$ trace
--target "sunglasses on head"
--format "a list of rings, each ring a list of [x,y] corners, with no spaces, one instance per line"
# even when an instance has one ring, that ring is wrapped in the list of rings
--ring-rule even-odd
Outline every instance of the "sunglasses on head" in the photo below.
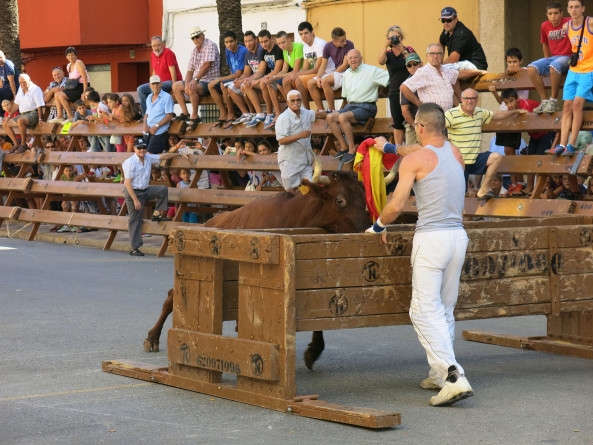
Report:
[[[421,63],[419,62],[412,61],[406,64],[407,69],[408,68],[415,67],[419,65]]]
[[[450,23],[455,19],[453,18],[447,19],[443,18],[440,19],[441,23]]]

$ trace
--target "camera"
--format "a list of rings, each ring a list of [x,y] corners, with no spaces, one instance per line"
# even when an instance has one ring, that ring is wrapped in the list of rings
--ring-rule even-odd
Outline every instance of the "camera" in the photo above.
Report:
[[[389,38],[391,39],[390,40],[392,45],[398,45],[400,42],[400,38],[397,36],[393,36]]]

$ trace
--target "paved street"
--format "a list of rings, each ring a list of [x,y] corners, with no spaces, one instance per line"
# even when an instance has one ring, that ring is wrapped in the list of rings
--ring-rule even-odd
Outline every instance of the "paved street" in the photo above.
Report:
[[[298,333],[297,387],[300,394],[319,394],[321,399],[332,402],[401,412],[401,426],[377,431],[305,418],[102,372],[101,361],[115,359],[133,360],[167,366],[165,337],[161,339],[161,353],[146,354],[141,342],[156,319],[166,292],[173,282],[173,257],[131,258],[126,252],[101,250],[97,248],[0,238],[0,445],[53,444],[419,444],[593,444],[593,361],[472,343],[461,339],[461,330],[477,328],[520,335],[544,335],[545,317],[527,317],[458,323],[457,355],[474,389],[476,396],[445,408],[430,407],[427,402],[433,393],[418,387],[428,370],[425,357],[411,326],[403,326],[326,332],[326,349],[313,371],[306,370],[301,357],[311,334]],[[224,329],[233,330],[235,324],[227,323]]]

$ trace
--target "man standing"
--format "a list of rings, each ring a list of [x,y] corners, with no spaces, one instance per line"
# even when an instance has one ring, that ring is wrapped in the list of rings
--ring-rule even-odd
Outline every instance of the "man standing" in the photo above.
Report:
[[[418,107],[414,104],[412,104],[400,91],[400,103],[402,115],[404,117],[405,139],[406,144],[416,144],[418,141],[415,132],[414,122]],[[406,67],[409,73],[410,77],[415,75],[416,71],[423,66],[420,56],[416,53],[409,53],[405,59]]]
[[[0,100],[13,100],[17,93],[19,74],[12,61],[7,59],[4,53],[0,50]]]
[[[365,124],[368,119],[374,118],[377,112],[378,86],[388,86],[389,80],[389,75],[387,71],[373,66],[362,63],[363,57],[359,50],[353,49],[348,52],[347,59],[350,67],[343,75],[342,96],[348,99],[346,107],[327,115],[327,123],[334,136],[338,141],[341,148],[333,158],[341,158],[341,164],[347,164],[354,161],[356,150],[352,124]]]
[[[124,174],[124,196],[128,212],[128,230],[130,247],[129,256],[145,256],[139,249],[143,244],[142,239],[142,216],[145,203],[150,200],[156,199],[155,212],[152,217],[152,221],[171,221],[165,216],[168,210],[168,191],[166,186],[149,186],[152,166],[159,164],[160,160],[176,157],[178,153],[163,153],[158,155],[147,153],[146,144],[141,140],[134,145],[134,154],[122,163],[122,167]]]
[[[174,104],[171,95],[163,91],[161,85],[161,79],[156,74],[150,78],[150,87],[152,92],[146,100],[146,112],[144,116],[144,120],[143,129],[144,133],[149,135],[148,148],[149,153],[155,154],[167,151],[168,143],[167,145],[168,129],[171,121],[174,116]]]
[[[152,68],[152,76],[156,75],[160,77],[162,90],[170,94],[172,90],[172,85],[179,80],[181,80],[181,72],[178,65],[176,57],[173,51],[166,47],[160,36],[154,36],[151,40],[151,46],[153,51],[150,56]],[[137,92],[142,112],[142,114],[146,114],[146,99],[151,92],[150,83],[146,83],[141,85],[137,88]]]
[[[456,10],[451,7],[445,7],[441,12],[441,16],[440,20],[443,26],[443,30],[439,39],[441,45],[447,49],[448,57],[444,60],[443,64],[451,64],[453,69],[460,70],[486,70],[488,65],[484,51],[474,35],[463,23],[458,20]]]
[[[458,298],[459,282],[468,242],[468,238],[462,224],[465,187],[463,169],[464,164],[460,151],[444,138],[445,122],[443,110],[435,103],[425,103],[418,110],[415,123],[418,139],[424,147],[404,157],[399,168],[399,180],[393,196],[371,228],[367,229],[367,233],[381,233],[383,242],[387,243],[385,224],[395,221],[403,209],[412,189],[416,197],[418,216],[413,242],[412,261],[412,296],[409,313],[413,326],[426,353],[430,367],[429,376],[419,384],[423,389],[440,390],[429,402],[431,406],[446,406],[473,395],[473,390],[455,356],[453,347],[455,332],[455,321],[453,312]],[[395,152],[394,146],[378,140],[375,146],[385,152]]]
[[[502,158],[501,154],[488,151],[480,152],[482,132],[482,125],[486,124],[493,120],[500,120],[527,113],[527,110],[521,109],[494,112],[477,107],[478,95],[477,91],[468,88],[462,92],[460,106],[445,111],[446,126],[449,138],[459,149],[465,163],[465,172],[466,184],[470,174],[479,175],[486,175],[482,179],[481,184],[476,196],[480,200],[485,200],[495,197],[489,189],[489,183],[496,173]]]
[[[279,144],[278,155],[278,162],[281,173],[282,183],[287,192],[294,193],[301,183],[302,179],[312,180],[311,156],[308,152],[311,148],[310,138],[311,134],[311,125],[317,117],[321,118],[325,117],[325,112],[315,112],[302,107],[302,100],[299,90],[290,90],[287,95],[287,103],[288,107],[277,119],[275,128],[277,140]]]
[[[27,128],[34,128],[38,122],[42,120],[42,110],[45,105],[41,88],[32,82],[29,75],[23,73],[19,77],[19,88],[11,108],[8,113],[8,117],[19,111],[21,115],[15,118],[21,137],[19,146],[17,138],[11,124],[11,119],[5,119],[2,125],[6,134],[12,141],[15,148],[15,152],[20,153],[24,152],[29,147],[26,145],[27,137]]]
[[[534,109],[534,113],[552,113],[558,110],[557,99],[560,88],[561,80],[561,76],[568,71],[569,59],[572,52],[571,44],[569,39],[567,39],[562,26],[571,19],[567,17],[563,17],[563,14],[560,2],[552,1],[547,4],[546,10],[547,20],[541,24],[540,42],[541,40],[544,58],[531,62],[527,67],[527,72],[529,77],[541,99],[540,105]],[[551,90],[549,97],[541,77],[549,74],[550,78]]]
[[[460,98],[460,88],[458,80],[459,72],[456,70],[442,66],[443,56],[443,48],[439,43],[429,44],[426,54],[428,63],[417,70],[413,77],[411,77],[404,81],[400,87],[400,91],[408,100],[412,104],[418,107],[423,103],[433,102],[439,105],[445,110],[452,108],[455,102],[454,97]]]
[[[186,131],[193,131],[201,121],[198,115],[198,109],[201,96],[205,96],[209,94],[208,83],[220,77],[220,66],[219,51],[217,45],[213,42],[205,37],[205,30],[202,30],[199,26],[195,26],[190,32],[190,36],[195,46],[191,54],[187,72],[185,76],[185,80],[174,82],[172,90],[176,100],[181,109],[181,113],[176,119],[184,121],[190,120]],[[192,108],[191,115],[189,115],[184,95],[188,95]]]
[[[560,139],[560,144],[546,152],[552,155],[573,155],[575,151],[576,140],[583,121],[583,108],[586,101],[593,101],[592,87],[593,83],[592,73],[593,69],[593,31],[591,27],[591,18],[589,17],[585,20],[584,14],[585,8],[583,0],[568,0],[568,10],[571,20],[564,25],[563,29],[572,45],[572,53],[578,53],[578,61],[576,65],[570,65],[563,89],[563,109]]]

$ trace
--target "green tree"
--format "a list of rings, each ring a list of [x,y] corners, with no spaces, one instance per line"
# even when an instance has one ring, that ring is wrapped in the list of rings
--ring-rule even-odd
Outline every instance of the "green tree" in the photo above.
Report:
[[[17,0],[0,0],[0,11],[3,11],[0,15],[0,48],[4,53],[6,57],[14,63],[16,68],[20,71],[21,69],[21,57],[19,33],[18,4]]]
[[[218,24],[220,34],[219,43],[221,62],[221,75],[229,75],[229,69],[226,63],[224,39],[224,33],[229,30],[231,30],[235,32],[239,41],[243,43],[242,17],[241,0],[217,0]]]

